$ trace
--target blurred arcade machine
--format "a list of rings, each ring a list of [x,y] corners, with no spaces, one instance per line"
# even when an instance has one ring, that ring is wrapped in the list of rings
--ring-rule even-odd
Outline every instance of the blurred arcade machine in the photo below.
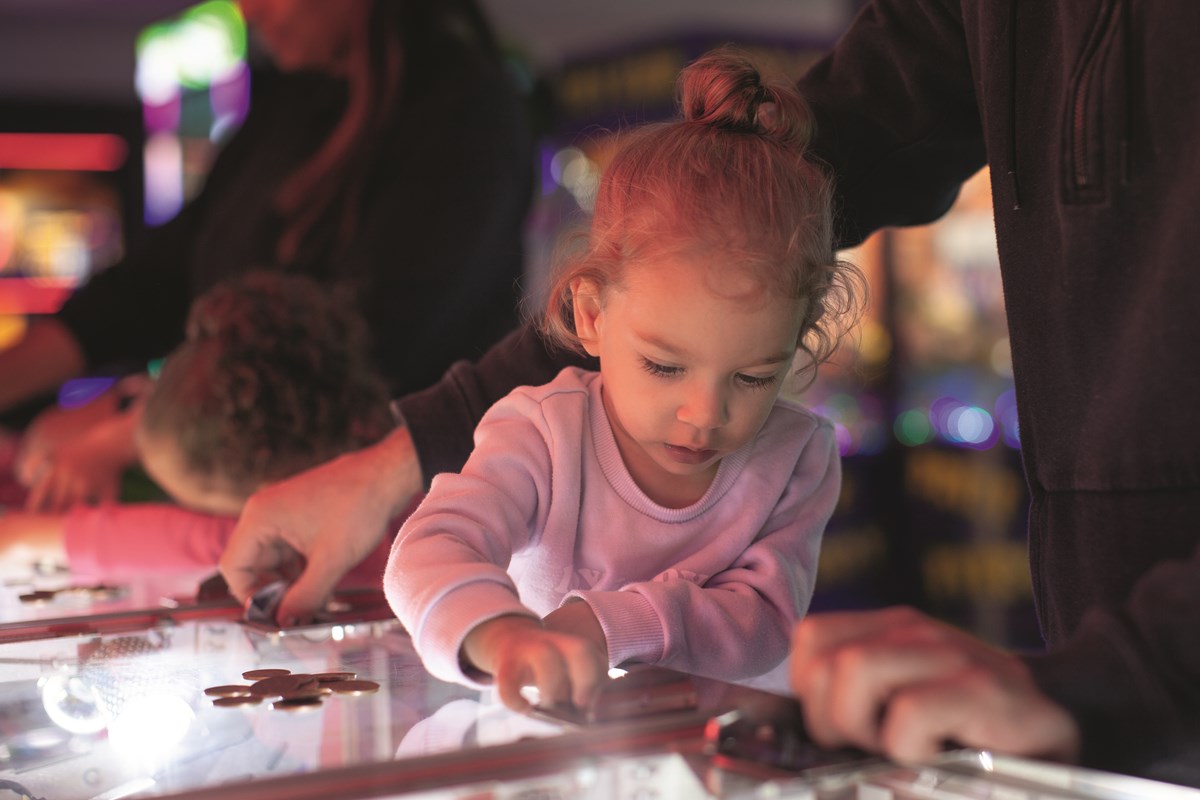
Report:
[[[75,103],[3,103],[0,126],[0,350],[20,339],[32,316],[54,313],[76,287],[118,261],[144,228],[167,222],[198,189],[217,149],[245,117],[249,101],[249,73],[246,63],[246,28],[234,2],[211,0],[146,28],[137,36],[136,85],[141,107],[89,107]],[[100,374],[66,384],[57,400],[66,406],[82,404],[113,383],[112,375]]]

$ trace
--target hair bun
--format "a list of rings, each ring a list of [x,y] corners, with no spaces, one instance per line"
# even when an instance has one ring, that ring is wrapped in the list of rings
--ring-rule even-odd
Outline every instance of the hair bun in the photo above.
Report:
[[[686,67],[680,74],[679,85],[682,112],[685,120],[724,130],[758,134],[803,148],[811,138],[811,119],[805,104],[793,85],[782,81],[764,81],[761,72],[749,56],[734,48],[726,47],[705,54]]]

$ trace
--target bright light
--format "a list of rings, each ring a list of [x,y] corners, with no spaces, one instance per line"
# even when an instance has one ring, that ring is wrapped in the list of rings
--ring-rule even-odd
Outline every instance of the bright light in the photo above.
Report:
[[[193,709],[180,697],[168,694],[160,695],[143,695],[129,700],[119,711],[108,727],[109,737],[112,747],[128,759],[137,761],[156,760],[165,754],[182,740],[187,733],[195,716]]]
[[[948,424],[947,433],[956,441],[971,445],[985,445],[991,442],[995,429],[995,424],[991,416],[983,409],[972,406],[963,406],[950,412],[947,420]]]
[[[183,87],[203,89],[223,80],[240,67],[246,53],[246,33],[244,21],[235,3],[224,0],[213,0],[192,8],[176,20],[154,24],[144,29],[138,37],[136,85],[139,96],[147,105],[160,105],[170,100]]]

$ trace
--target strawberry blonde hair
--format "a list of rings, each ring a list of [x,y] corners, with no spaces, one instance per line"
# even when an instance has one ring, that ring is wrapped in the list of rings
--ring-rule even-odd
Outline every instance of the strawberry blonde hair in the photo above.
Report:
[[[685,68],[677,79],[682,119],[642,126],[624,134],[600,182],[590,229],[568,245],[550,283],[541,329],[551,341],[581,352],[583,347],[574,329],[572,286],[582,278],[602,291],[620,281],[626,267],[667,257],[692,256],[721,264],[704,278],[719,292],[723,276],[734,270],[749,271],[763,288],[803,303],[803,320],[797,350],[808,356],[815,379],[815,367],[831,355],[845,330],[856,320],[866,293],[866,282],[858,268],[838,259],[833,245],[832,180],[807,151],[814,126],[806,104],[790,82],[764,80],[755,64],[738,50],[723,48],[704,55]]]

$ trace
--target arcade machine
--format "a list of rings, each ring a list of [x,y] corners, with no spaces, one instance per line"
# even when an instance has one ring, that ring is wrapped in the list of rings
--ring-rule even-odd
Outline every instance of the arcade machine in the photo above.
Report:
[[[951,750],[925,764],[901,766],[854,750],[821,750],[805,738],[798,706],[787,697],[636,664],[614,672],[614,678],[588,709],[538,708],[527,716],[507,710],[488,691],[439,682],[425,672],[407,634],[374,595],[336,595],[321,623],[283,630],[227,600],[172,596],[153,606],[148,590],[113,586],[108,593],[45,597],[38,613],[0,624],[0,797],[82,799],[167,797],[200,800],[415,797],[420,798],[768,798],[884,800],[979,798],[1090,800],[1157,798],[1200,800],[1196,789],[969,750]],[[3,588],[5,609],[22,601]]]

